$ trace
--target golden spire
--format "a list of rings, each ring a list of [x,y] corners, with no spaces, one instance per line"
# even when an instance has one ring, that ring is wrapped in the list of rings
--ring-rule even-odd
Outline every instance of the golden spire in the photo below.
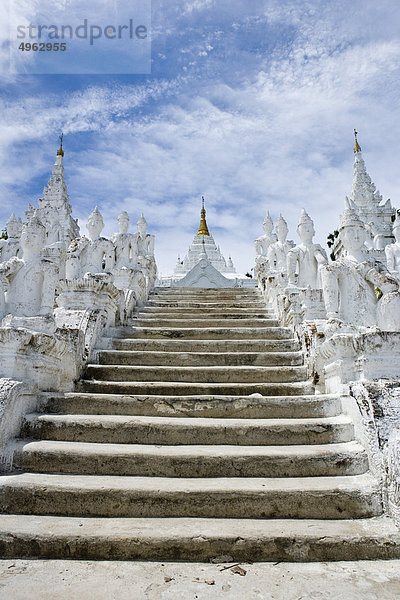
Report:
[[[61,156],[64,157],[64,153],[62,145],[63,143],[63,132],[59,138],[60,140],[60,147],[58,151],[57,152],[57,156]]]
[[[206,216],[206,213],[204,205],[204,197],[202,197],[202,203],[201,216],[199,229],[197,235],[202,236],[208,236],[210,235],[208,229],[205,216]]]
[[[358,132],[354,128],[355,143],[354,150],[355,154],[357,152],[361,152],[361,148],[358,142],[357,137]]]

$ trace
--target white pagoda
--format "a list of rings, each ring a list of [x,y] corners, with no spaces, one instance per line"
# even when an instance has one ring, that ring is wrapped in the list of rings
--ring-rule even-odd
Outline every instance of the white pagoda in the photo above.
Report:
[[[228,262],[222,254],[220,248],[216,244],[213,237],[209,231],[206,220],[206,212],[204,204],[204,196],[202,202],[200,225],[197,233],[194,237],[193,241],[189,248],[187,253],[182,261],[179,256],[174,271],[174,278],[184,277],[188,273],[203,259],[207,258],[209,263],[218,271],[225,276],[231,276],[237,272],[229,255]]]
[[[352,209],[355,210],[361,220],[364,224],[368,233],[368,237],[366,243],[368,250],[368,255],[385,264],[386,260],[384,249],[387,245],[394,242],[393,229],[393,224],[395,217],[395,209],[392,207],[390,199],[384,201],[382,196],[376,187],[366,169],[365,163],[362,154],[362,150],[357,138],[357,131],[354,130],[355,137],[354,156],[354,174],[352,188],[349,196],[348,201]],[[342,255],[343,249],[340,237],[336,239],[333,249],[336,258]]]

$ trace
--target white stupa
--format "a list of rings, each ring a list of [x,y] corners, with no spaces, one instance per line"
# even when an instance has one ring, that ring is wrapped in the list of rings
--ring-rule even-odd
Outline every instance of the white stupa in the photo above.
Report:
[[[372,257],[381,262],[386,263],[386,258],[384,248],[389,244],[394,243],[393,228],[395,210],[392,206],[389,198],[385,201],[366,170],[366,166],[362,154],[362,150],[357,138],[357,131],[354,130],[355,139],[354,154],[354,164],[353,168],[354,172],[352,188],[349,197],[350,205],[364,224],[368,232],[368,236],[365,244],[368,250],[368,256]],[[336,258],[340,257],[344,250],[339,236],[335,241],[333,251]]]
[[[162,276],[157,280],[157,285],[162,286],[214,287],[252,287],[256,285],[256,280],[236,272],[231,256],[226,260],[215,242],[213,237],[209,231],[206,220],[206,212],[204,204],[204,198],[202,198],[200,225],[183,260],[179,256],[172,275]]]
[[[211,265],[218,271],[225,276],[235,274],[236,272],[230,255],[227,262],[216,244],[213,237],[210,233],[206,221],[206,211],[204,205],[204,198],[202,198],[201,216],[199,229],[193,240],[186,255],[182,261],[179,256],[174,272],[174,277],[183,277],[202,259],[206,256]]]

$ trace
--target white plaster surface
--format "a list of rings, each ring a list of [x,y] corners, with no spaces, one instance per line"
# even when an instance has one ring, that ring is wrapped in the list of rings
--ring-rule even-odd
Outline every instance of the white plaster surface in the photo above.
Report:
[[[400,596],[400,560],[380,561],[305,563],[273,563],[239,564],[247,573],[241,576],[229,568],[222,570],[228,564],[133,562],[14,560],[0,560],[0,600],[66,600],[86,598],[90,600],[293,600],[397,600]]]
[[[384,263],[386,262],[385,251],[385,247],[393,242],[393,228],[392,217],[394,210],[389,199],[385,201],[379,191],[376,187],[367,171],[360,147],[354,149],[353,182],[349,198],[359,217],[363,223],[367,233],[365,241],[365,248],[368,248],[368,253],[370,258],[374,258]],[[334,253],[336,257],[340,257],[344,251],[340,235],[335,241],[333,248]]]
[[[216,288],[221,287],[226,288],[235,286],[235,282],[224,277],[211,263],[207,257],[202,259],[179,281],[174,285],[178,287],[193,287]]]

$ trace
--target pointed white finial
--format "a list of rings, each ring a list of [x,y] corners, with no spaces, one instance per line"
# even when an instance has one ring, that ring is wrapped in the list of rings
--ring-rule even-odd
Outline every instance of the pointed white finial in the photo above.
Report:
[[[283,226],[287,227],[287,223],[285,219],[282,217],[281,213],[280,213],[276,223],[275,226],[275,228],[280,228],[278,227]]]
[[[357,137],[358,133],[354,127],[355,144],[354,149],[354,153],[361,152],[361,148],[358,142]]]
[[[60,147],[58,151],[57,152],[57,156],[65,157],[64,156],[63,143],[63,139],[64,135],[63,132],[60,137],[59,135],[60,143]]]
[[[18,223],[18,222],[14,213],[14,211],[10,216],[6,224],[8,227],[11,224]]]
[[[355,209],[353,204],[349,198],[345,195],[345,209],[343,213],[340,218],[339,231],[346,227],[357,226],[364,227],[364,224],[359,217]]]
[[[301,214],[299,219],[298,226],[299,226],[306,223],[312,223],[313,225],[313,221],[304,208],[302,208]]]

